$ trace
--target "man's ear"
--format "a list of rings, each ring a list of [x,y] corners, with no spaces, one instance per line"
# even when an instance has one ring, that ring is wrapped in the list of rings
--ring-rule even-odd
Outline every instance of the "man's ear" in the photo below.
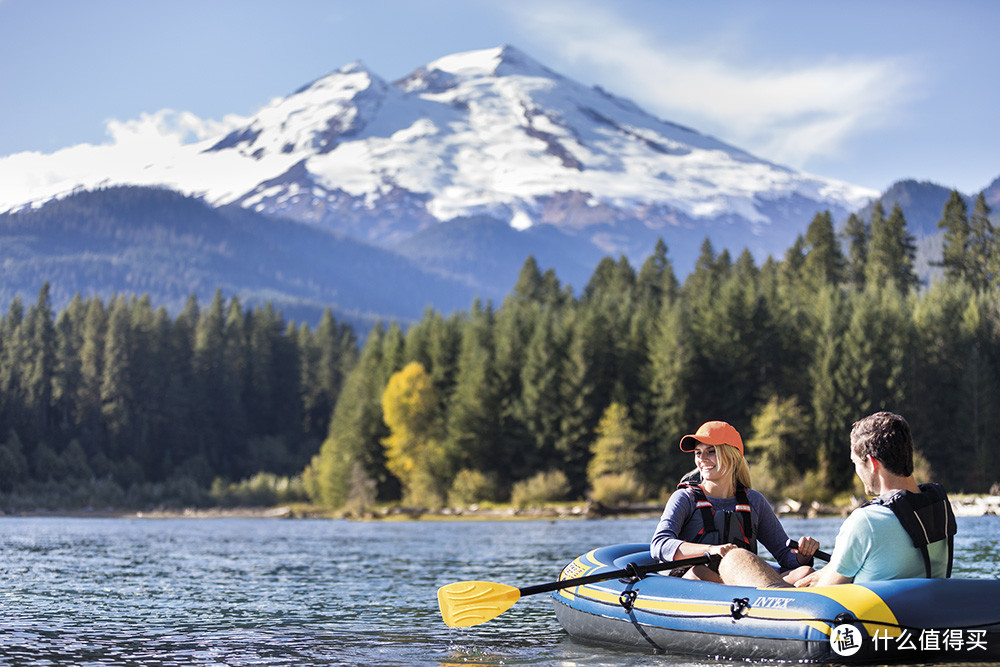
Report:
[[[870,455],[869,454],[866,458],[871,462],[873,472],[877,470],[882,464],[877,459]]]

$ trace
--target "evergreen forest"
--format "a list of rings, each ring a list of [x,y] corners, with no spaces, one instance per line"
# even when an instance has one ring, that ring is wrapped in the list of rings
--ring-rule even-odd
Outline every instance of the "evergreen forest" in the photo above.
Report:
[[[358,515],[383,502],[424,508],[490,502],[532,503],[590,498],[609,504],[661,498],[693,464],[676,443],[708,419],[728,420],[743,434],[755,488],[779,497],[827,501],[856,490],[846,444],[854,420],[885,408],[905,415],[915,434],[920,481],[939,480],[951,491],[988,492],[1000,479],[1000,249],[982,194],[970,212],[956,191],[942,210],[942,279],[922,286],[914,269],[915,246],[901,209],[875,206],[867,220],[852,215],[838,235],[829,213],[818,214],[784,257],[757,264],[747,250],[735,258],[704,241],[694,272],[679,282],[662,240],[639,268],[624,259],[604,258],[578,293],[528,257],[511,292],[500,305],[475,301],[467,311],[444,315],[432,309],[405,330],[397,323],[378,324],[362,338],[328,312],[314,328],[285,321],[272,307],[249,309],[219,293],[205,306],[192,297],[176,317],[139,297],[76,298],[56,315],[45,285],[32,306],[15,299],[0,323],[0,510],[107,506],[137,508],[308,500],[317,505]]]

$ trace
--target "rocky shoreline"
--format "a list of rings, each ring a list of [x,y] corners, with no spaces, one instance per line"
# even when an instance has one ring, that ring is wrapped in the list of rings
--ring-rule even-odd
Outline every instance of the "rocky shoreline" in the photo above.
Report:
[[[957,495],[950,496],[954,512],[958,516],[971,516],[1000,515],[1000,495],[977,496]]]
[[[425,508],[395,507],[372,508],[359,515],[348,515],[331,512],[306,505],[259,507],[160,509],[137,511],[86,508],[77,510],[44,510],[5,514],[0,511],[0,516],[41,517],[157,519],[191,518],[196,519],[229,518],[291,519],[326,518],[343,518],[363,520],[522,520],[539,519],[658,518],[664,509],[662,504],[642,503],[610,507],[590,501],[581,503],[524,508],[508,506],[473,506],[430,510]],[[780,516],[805,517],[846,516],[864,500],[856,497],[848,508],[816,503],[806,505],[790,500],[782,501],[775,506],[775,512]],[[1000,495],[971,495],[955,494],[950,497],[956,516],[977,516],[1000,515]]]

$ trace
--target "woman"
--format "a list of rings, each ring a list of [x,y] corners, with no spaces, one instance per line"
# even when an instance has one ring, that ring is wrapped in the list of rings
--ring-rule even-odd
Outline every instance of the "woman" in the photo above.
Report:
[[[763,544],[779,563],[783,579],[790,584],[812,572],[812,557],[818,548],[818,542],[810,537],[800,538],[797,549],[789,548],[787,535],[764,496],[751,488],[750,471],[743,454],[744,446],[739,432],[727,422],[711,421],[702,425],[695,434],[684,436],[680,442],[680,450],[694,453],[697,470],[686,476],[668,501],[651,542],[651,555],[662,562],[710,554],[717,557],[710,566],[701,565],[688,569],[682,576],[721,583],[717,570],[718,560],[732,549],[745,548],[756,553],[758,543]]]

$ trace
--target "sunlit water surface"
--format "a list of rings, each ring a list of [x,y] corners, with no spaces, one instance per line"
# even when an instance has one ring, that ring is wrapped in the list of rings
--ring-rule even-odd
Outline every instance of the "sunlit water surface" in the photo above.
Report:
[[[449,629],[442,623],[435,596],[438,586],[460,580],[491,580],[521,587],[555,580],[562,566],[583,552],[604,544],[649,541],[656,519],[468,522],[356,522],[317,520],[233,519],[106,519],[0,518],[0,597],[4,620],[0,627],[0,664],[285,665],[354,664],[383,665],[487,664],[492,665],[705,665],[718,663],[590,645],[569,638],[556,621],[548,594],[525,597],[497,619],[473,628]],[[1000,577],[1000,517],[960,518],[955,576]],[[810,534],[832,548],[840,519],[783,519],[790,536]]]

